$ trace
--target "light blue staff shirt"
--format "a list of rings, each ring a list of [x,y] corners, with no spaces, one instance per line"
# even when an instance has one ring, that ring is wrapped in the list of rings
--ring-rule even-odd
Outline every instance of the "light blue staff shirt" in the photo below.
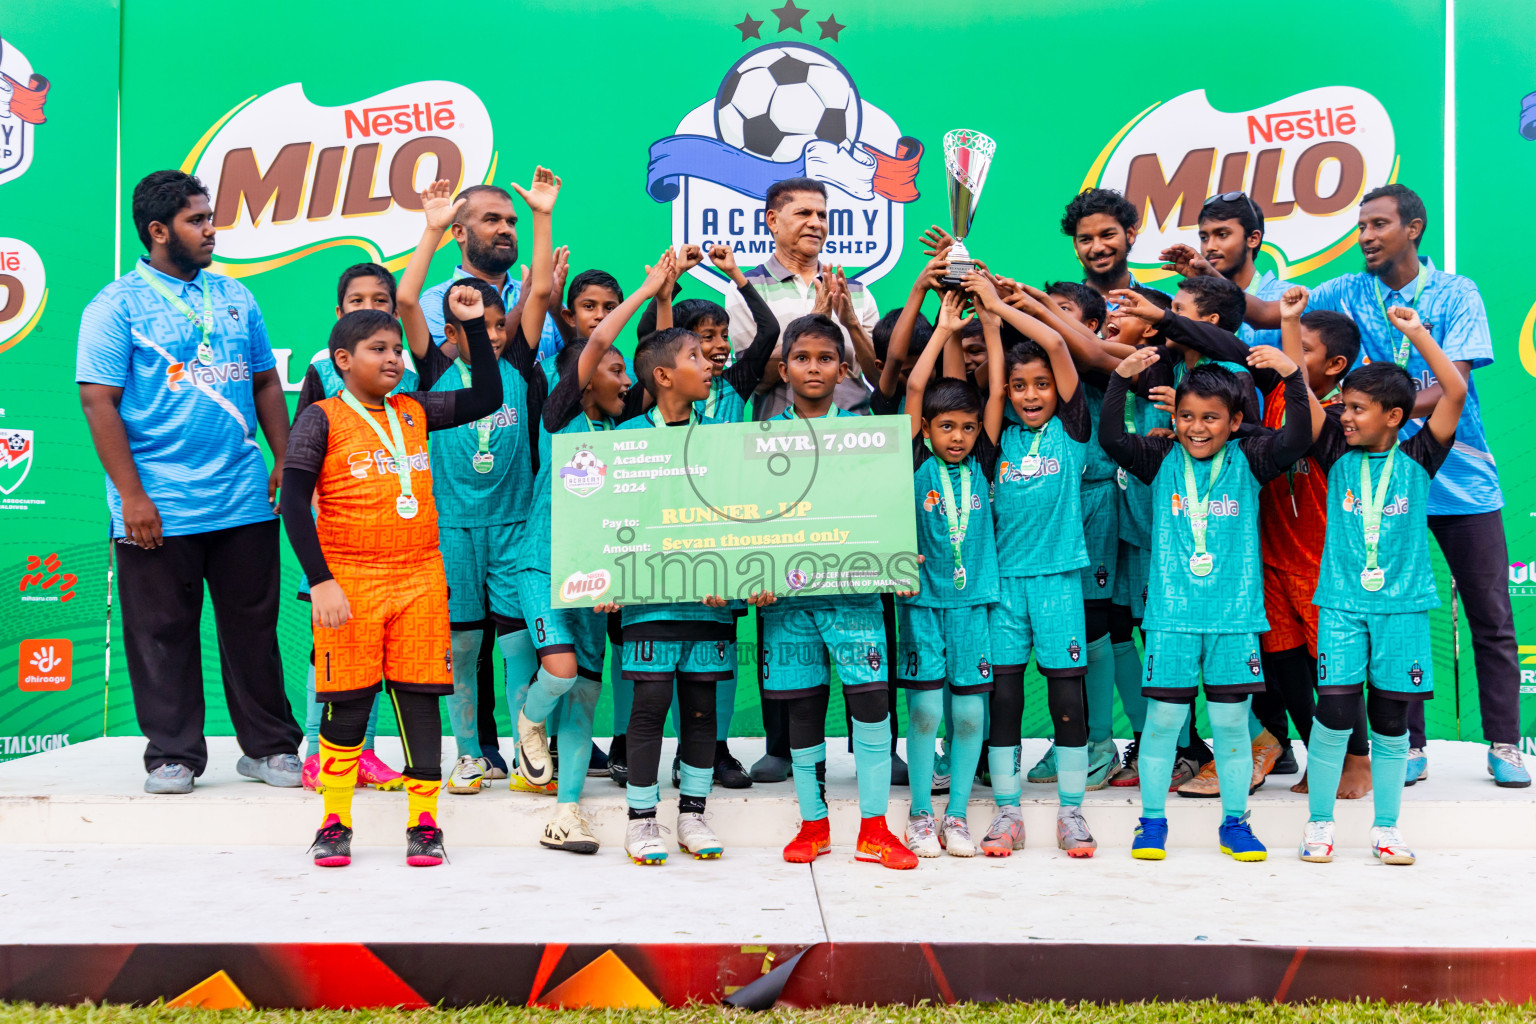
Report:
[[[1475,381],[1469,381],[1469,391],[1458,426],[1454,447],[1430,486],[1427,515],[1462,515],[1496,511],[1504,506],[1495,461],[1489,448],[1481,418]],[[1434,338],[1452,361],[1468,361],[1474,369],[1492,364],[1494,355],[1485,306],[1475,283],[1467,277],[1437,271],[1426,256],[1419,260],[1432,271],[1414,307]],[[1362,361],[1393,361],[1402,336],[1386,319],[1376,297],[1377,278],[1365,273],[1353,273],[1325,282],[1312,291],[1309,308],[1336,310],[1351,316],[1360,328]],[[1419,353],[1410,347],[1406,367],[1420,390],[1437,382]],[[1387,307],[1410,305],[1418,281],[1415,277],[1399,292],[1381,284],[1382,303]],[[1400,438],[1409,438],[1423,428],[1423,419],[1414,419],[1404,427]]]
[[[1263,275],[1251,283],[1247,293],[1267,301],[1278,301],[1291,284],[1287,281],[1279,280],[1272,271],[1265,271]],[[1256,329],[1245,323],[1240,326],[1237,335],[1248,346],[1265,345],[1277,348],[1282,347],[1280,331],[1272,329]]]
[[[434,343],[440,347],[445,341],[445,320],[443,310],[443,299],[453,282],[472,276],[461,265],[455,267],[453,275],[447,280],[428,289],[421,297],[421,307]],[[540,360],[553,357],[563,345],[563,338],[555,324],[552,311],[546,314],[537,355]],[[509,272],[500,290],[504,307],[509,313],[520,298],[521,285],[518,278]],[[551,303],[558,303],[560,298],[552,296]]]
[[[267,491],[268,468],[256,438],[257,421],[252,384],[253,375],[276,367],[261,313],[251,292],[236,280],[202,271],[187,283],[149,268],[149,273],[197,314],[203,311],[203,288],[211,289],[213,362],[205,365],[196,356],[203,334],[133,270],[102,289],[83,311],[77,349],[76,382],[123,388],[119,411],[127,433],[130,450],[145,491],[158,508],[164,536],[204,533],[274,518]],[[106,487],[114,537],[125,537],[120,494],[109,477]]]

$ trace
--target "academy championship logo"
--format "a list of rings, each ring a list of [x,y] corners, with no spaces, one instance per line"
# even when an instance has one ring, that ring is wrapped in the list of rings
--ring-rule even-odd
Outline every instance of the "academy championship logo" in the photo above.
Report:
[[[414,247],[421,230],[419,191],[435,179],[447,179],[455,189],[488,181],[494,169],[492,126],[484,105],[471,90],[452,82],[430,81],[406,85],[338,107],[321,107],[308,100],[299,82],[242,102],[215,124],[182,163],[182,169],[196,173],[213,195],[214,223],[220,229],[217,270],[235,277],[262,273],[324,248],[351,244],[367,251],[372,259],[398,270]]]
[[[33,463],[33,431],[0,428],[0,495],[8,495],[16,491],[28,475]]]
[[[773,182],[802,175],[823,181],[828,187],[828,237],[823,250],[825,261],[847,267],[849,276],[870,284],[892,269],[902,253],[903,205],[918,198],[915,182],[923,147],[917,139],[902,134],[890,116],[861,97],[849,71],[826,51],[801,43],[768,43],[746,54],[727,70],[714,97],[685,114],[674,133],[651,145],[646,190],[655,201],[672,204],[673,244],[730,245],[744,268],[765,261],[774,248],[762,201]],[[690,272],[698,280],[723,292],[730,286],[727,278],[703,264]]]
[[[579,497],[587,497],[601,488],[605,480],[607,467],[596,456],[589,446],[581,446],[575,452],[572,457],[559,472],[561,480],[567,491]]]
[[[41,317],[47,298],[45,270],[37,252],[26,242],[14,238],[0,237],[0,353],[21,342],[34,328]]]
[[[25,173],[33,159],[35,127],[46,122],[43,108],[50,86],[49,79],[34,73],[28,59],[11,43],[0,37],[0,185]]]
[[[611,576],[607,570],[597,570],[591,573],[576,572],[566,578],[561,587],[561,598],[568,602],[582,600],[597,601],[611,586]]]
[[[1245,190],[1266,217],[1264,249],[1276,261],[1281,278],[1297,277],[1329,262],[1353,246],[1359,201],[1365,192],[1396,180],[1395,130],[1385,108],[1373,95],[1355,87],[1331,86],[1306,91],[1248,111],[1228,112],[1213,108],[1202,89],[1187,93],[1144,110],[1111,139],[1090,169],[1082,187],[1106,187],[1122,191],[1143,217],[1130,259],[1138,268],[1160,267],[1159,252],[1178,242],[1199,247],[1197,224],[1202,203],[1209,195]]]

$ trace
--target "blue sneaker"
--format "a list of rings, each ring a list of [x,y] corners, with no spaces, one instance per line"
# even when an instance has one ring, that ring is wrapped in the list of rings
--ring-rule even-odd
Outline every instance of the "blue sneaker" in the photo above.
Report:
[[[1493,744],[1488,755],[1488,770],[1497,786],[1505,788],[1528,788],[1531,784],[1531,777],[1523,762],[1518,750],[1513,744]]]
[[[1132,847],[1132,858],[1147,860],[1165,860],[1168,825],[1166,817],[1149,818],[1140,816],[1138,826],[1134,835]]]
[[[1425,780],[1427,776],[1427,757],[1423,748],[1410,748],[1407,754],[1405,770],[1405,786],[1413,786],[1416,782]]]
[[[1232,856],[1234,860],[1249,862],[1262,861],[1267,858],[1267,851],[1263,844],[1255,837],[1248,823],[1251,811],[1239,816],[1227,815],[1218,831],[1221,852]]]

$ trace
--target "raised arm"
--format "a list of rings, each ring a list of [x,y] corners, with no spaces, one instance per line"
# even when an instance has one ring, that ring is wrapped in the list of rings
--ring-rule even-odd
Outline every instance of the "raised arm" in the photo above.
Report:
[[[989,277],[979,274],[967,275],[965,286],[983,308],[995,313],[1027,337],[1039,344],[1048,356],[1061,400],[1066,401],[1075,394],[1079,384],[1079,378],[1076,366],[1062,334],[1037,318],[1003,301]],[[1041,306],[1041,313],[1047,309]]]
[[[1319,435],[1327,418],[1326,412],[1317,398],[1308,378],[1305,355],[1300,333],[1300,320],[1305,311],[1309,297],[1307,289],[1301,286],[1292,286],[1285,291],[1280,300],[1282,311],[1281,333],[1282,349],[1289,360],[1301,369],[1307,388],[1314,443]],[[1249,365],[1259,372],[1261,365],[1250,358]],[[1272,383],[1265,387],[1266,393],[1274,387]]]
[[[902,365],[905,361],[922,305],[930,289],[936,289],[938,278],[942,276],[947,265],[948,247],[938,252],[923,269],[914,282],[890,337],[877,388],[882,396],[894,396]]]
[[[1427,364],[1441,389],[1441,397],[1428,417],[1425,426],[1442,445],[1449,445],[1454,440],[1457,427],[1469,389],[1459,364],[1451,360],[1437,344],[1412,307],[1392,307],[1387,314],[1395,327],[1405,335]]]
[[[711,247],[709,254],[710,261],[731,280],[753,319],[755,330],[751,344],[740,355],[734,363],[721,373],[743,399],[749,399],[764,377],[780,336],[779,324],[766,302],[738,266],[729,245],[719,244]]]
[[[1255,351],[1265,350],[1267,359],[1274,360],[1274,369],[1284,375],[1285,422],[1278,430],[1245,437],[1240,440],[1253,472],[1261,483],[1277,477],[1306,454],[1313,444],[1313,428],[1308,412],[1308,392],[1303,371],[1296,367],[1281,351],[1269,346],[1260,346]]]
[[[860,317],[860,310],[855,304],[849,291],[843,268],[839,266],[830,272],[834,280],[830,305],[832,313],[839,321],[847,333],[857,367],[860,373],[868,383],[878,387],[878,376],[873,377],[876,359],[871,338]],[[867,302],[869,298],[867,291],[863,296]],[[824,270],[823,277],[827,277],[829,272]]]
[[[554,262],[552,238],[552,214],[561,186],[561,179],[540,165],[535,171],[533,181],[526,190],[514,182],[510,185],[529,207],[533,223],[534,245],[529,279],[520,298],[521,322],[525,339],[532,347],[537,348],[552,298]]]
[[[1082,369],[1098,371],[1107,375],[1113,373],[1120,362],[1134,350],[1134,346],[1102,339],[1081,322],[1063,314],[1046,293],[1026,284],[1020,284],[1019,289],[1009,300],[1009,304],[1041,321],[1061,335],[1072,356]]]
[[[645,281],[601,322],[589,338],[588,349],[592,348],[594,342],[601,344],[605,349],[612,346],[632,316],[656,295],[669,276],[673,274],[676,264],[675,256],[669,246],[662,254],[655,265],[647,268],[648,272]],[[595,360],[592,365],[594,369],[599,364]],[[584,350],[582,360],[589,354]]]
[[[1170,438],[1152,438],[1127,433],[1124,425],[1126,402],[1131,399],[1128,392],[1130,380],[1145,371],[1160,359],[1160,350],[1155,348],[1140,348],[1126,358],[1109,378],[1101,411],[1099,441],[1108,457],[1149,486],[1155,478],[1162,461],[1174,443]]]
[[[962,319],[960,315],[961,300],[957,292],[949,292],[943,296],[938,321],[926,347],[919,357],[908,379],[906,406],[911,423],[912,437],[921,436],[923,399],[929,380],[933,376],[938,360],[951,339],[957,336],[969,318]]]
[[[1178,244],[1163,251],[1160,256],[1165,262],[1163,269],[1175,272],[1186,278],[1197,276],[1219,276],[1217,271],[1193,248],[1185,244]],[[1245,293],[1246,306],[1245,321],[1257,329],[1274,329],[1281,326],[1282,316],[1280,303],[1262,299],[1251,293]]]
[[[414,358],[419,361],[424,358],[433,342],[421,304],[421,295],[432,260],[445,234],[466,199],[452,199],[452,184],[447,180],[437,180],[419,194],[426,222],[422,235],[400,279],[396,294],[396,310],[401,320],[407,343]]]

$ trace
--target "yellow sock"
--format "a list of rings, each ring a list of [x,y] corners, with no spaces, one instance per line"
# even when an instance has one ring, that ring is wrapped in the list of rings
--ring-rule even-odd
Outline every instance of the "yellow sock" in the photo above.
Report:
[[[331,743],[322,735],[320,739],[320,769],[318,785],[322,793],[326,817],[335,814],[346,827],[352,827],[351,807],[358,774],[362,744],[346,747]]]
[[[434,824],[441,784],[441,780],[429,780],[407,779],[406,786],[408,805],[408,828],[423,824]],[[429,820],[423,821],[424,816]]]

